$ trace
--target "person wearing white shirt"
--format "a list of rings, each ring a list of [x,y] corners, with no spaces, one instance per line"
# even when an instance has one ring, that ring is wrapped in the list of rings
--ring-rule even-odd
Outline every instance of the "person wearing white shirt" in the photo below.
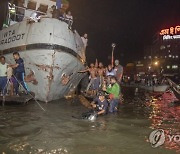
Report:
[[[86,60],[86,48],[88,44],[88,35],[85,33],[81,38],[84,46],[83,51],[84,51],[83,54],[84,59]]]
[[[7,91],[6,88],[7,88],[6,83],[7,85],[7,71],[8,65],[5,60],[5,58],[6,57],[2,56],[0,58],[0,85],[1,95],[5,95]]]
[[[85,51],[88,44],[88,35],[85,33],[81,38],[83,42],[84,46]]]
[[[73,21],[73,16],[72,16],[70,11],[68,11],[68,13],[66,15],[66,20],[68,24],[68,26],[71,30],[72,27]]]

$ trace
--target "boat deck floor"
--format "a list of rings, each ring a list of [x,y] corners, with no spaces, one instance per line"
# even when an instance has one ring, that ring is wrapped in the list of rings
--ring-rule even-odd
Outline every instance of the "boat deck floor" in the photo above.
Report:
[[[33,99],[34,98],[34,94],[30,93],[30,94],[21,93],[20,95],[19,93],[19,96],[14,95],[12,96],[8,95],[4,96],[0,96],[0,102],[4,103],[7,102],[11,102],[22,103],[26,103]]]

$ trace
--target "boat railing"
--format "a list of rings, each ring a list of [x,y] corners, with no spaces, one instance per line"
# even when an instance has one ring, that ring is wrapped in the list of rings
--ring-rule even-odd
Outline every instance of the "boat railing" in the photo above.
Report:
[[[168,80],[170,86],[179,94],[180,94],[180,86],[175,83],[170,79],[168,77],[167,81]]]
[[[18,22],[24,21],[22,20],[30,18],[33,14],[34,13],[35,13],[40,16],[42,15],[46,15],[46,13],[39,11],[30,9],[23,7],[17,6],[12,7],[14,8],[9,9],[9,13],[7,21],[8,21],[8,26]]]
[[[47,13],[42,12],[37,10],[34,10],[23,7],[17,6],[13,6],[15,7],[9,8],[8,20],[7,18],[6,22],[7,20],[6,27],[7,27],[14,24],[22,21],[26,19],[35,19],[39,20],[39,19],[44,17],[48,18],[52,18],[50,17],[48,17]],[[71,28],[73,21],[70,19],[66,19],[66,17],[59,16],[61,17],[57,18],[58,19],[62,21],[63,22],[67,23],[69,28],[71,29]],[[39,17],[41,18],[38,18]]]

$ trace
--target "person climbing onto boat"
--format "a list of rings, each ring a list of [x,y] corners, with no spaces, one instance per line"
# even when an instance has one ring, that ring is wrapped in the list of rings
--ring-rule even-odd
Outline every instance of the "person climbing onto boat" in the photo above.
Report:
[[[21,84],[23,87],[25,91],[25,93],[29,93],[29,91],[27,87],[27,85],[24,80],[25,72],[24,66],[24,62],[22,58],[20,56],[18,52],[14,52],[13,55],[14,59],[16,63],[16,64],[10,66],[14,69],[14,75],[16,80],[17,80],[14,86],[16,94],[16,95],[20,95],[18,93],[19,88],[19,84]]]
[[[110,103],[109,112],[111,113],[116,112],[118,110],[118,106],[120,99],[120,87],[118,83],[117,82],[116,77],[112,76],[110,80],[111,84],[106,88],[103,88],[104,92],[105,90],[109,95],[109,100],[110,98],[109,105]]]
[[[6,95],[7,91],[7,70],[8,64],[7,64],[4,56],[1,56],[0,59],[0,86],[1,94],[2,96]]]
[[[99,88],[99,83],[97,77],[97,68],[95,68],[95,66],[92,62],[90,65],[90,68],[85,69],[87,70],[79,71],[79,73],[83,73],[88,72],[90,73],[90,81],[86,89],[86,94],[90,89],[91,88],[93,92],[92,95],[96,95],[97,91]]]
[[[91,104],[94,109],[97,110],[97,115],[105,115],[107,113],[108,109],[108,102],[106,98],[105,97],[105,93],[102,91],[100,91],[97,96],[93,101]]]

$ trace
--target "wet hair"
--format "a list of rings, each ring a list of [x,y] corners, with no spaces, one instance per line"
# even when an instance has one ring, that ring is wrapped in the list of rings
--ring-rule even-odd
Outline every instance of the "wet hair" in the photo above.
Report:
[[[4,59],[5,61],[5,57],[4,56],[0,56],[0,59]]]
[[[50,7],[52,8],[56,8],[56,6],[54,5],[52,6]]]
[[[99,64],[103,65],[102,61],[101,63],[100,61]]]
[[[7,59],[3,56],[1,56],[0,59],[5,59],[3,60]]]
[[[99,91],[97,95],[98,96],[105,96],[105,93],[103,91]]]
[[[113,76],[110,78],[114,80],[117,81],[116,77],[114,76]]]
[[[13,55],[16,55],[20,56],[18,52],[14,52]]]

